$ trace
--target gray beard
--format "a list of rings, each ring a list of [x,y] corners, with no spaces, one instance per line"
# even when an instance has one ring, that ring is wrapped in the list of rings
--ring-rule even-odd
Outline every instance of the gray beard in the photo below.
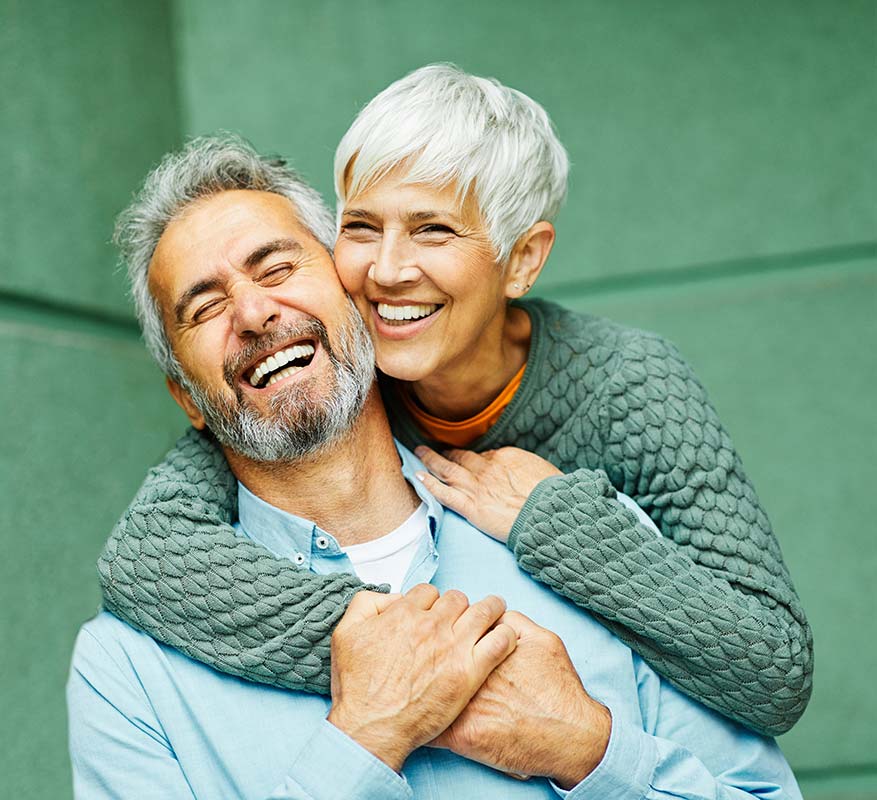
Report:
[[[184,375],[181,382],[204,418],[207,426],[221,444],[235,452],[258,462],[295,462],[312,458],[348,433],[360,415],[374,379],[374,350],[363,321],[348,297],[349,311],[347,323],[339,333],[337,349],[330,345],[326,329],[320,321],[313,318],[303,323],[284,327],[251,342],[233,359],[224,364],[225,379],[235,394],[235,401],[226,395],[213,392]],[[266,350],[303,336],[319,338],[331,365],[329,385],[318,386],[311,380],[297,381],[275,393],[271,399],[269,413],[263,413],[252,407],[234,378],[241,366]]]

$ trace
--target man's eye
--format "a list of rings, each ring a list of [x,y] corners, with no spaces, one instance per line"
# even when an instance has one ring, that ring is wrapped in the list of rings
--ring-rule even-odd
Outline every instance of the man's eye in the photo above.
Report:
[[[192,316],[193,323],[200,323],[205,321],[216,315],[221,307],[221,300],[217,298],[198,307]]]
[[[283,264],[274,267],[268,270],[260,276],[259,281],[264,284],[273,285],[282,282],[292,272],[293,268],[291,264]]]

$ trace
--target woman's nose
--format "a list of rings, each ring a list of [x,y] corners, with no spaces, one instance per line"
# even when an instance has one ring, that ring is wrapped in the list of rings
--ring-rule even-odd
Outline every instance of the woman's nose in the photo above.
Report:
[[[368,271],[368,277],[377,284],[385,286],[391,286],[401,283],[416,282],[421,276],[421,271],[417,264],[416,249],[407,239],[404,234],[393,232],[384,235]]]

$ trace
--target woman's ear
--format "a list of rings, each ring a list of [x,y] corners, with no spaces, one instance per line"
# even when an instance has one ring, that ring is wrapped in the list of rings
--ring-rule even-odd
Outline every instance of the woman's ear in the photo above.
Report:
[[[511,299],[523,296],[533,286],[549,256],[555,240],[555,229],[552,223],[542,220],[530,227],[517,241],[510,257],[507,269],[505,291],[506,297]]]
[[[189,393],[178,383],[169,377],[166,377],[166,384],[170,393],[173,398],[186,414],[192,425],[198,430],[202,430],[207,426],[203,416],[194,403]]]

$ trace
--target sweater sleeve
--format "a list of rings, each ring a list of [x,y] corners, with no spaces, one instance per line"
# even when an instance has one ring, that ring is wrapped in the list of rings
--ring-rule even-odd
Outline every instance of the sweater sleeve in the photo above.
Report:
[[[317,575],[301,568],[236,533],[231,525],[236,509],[236,484],[220,449],[211,436],[191,430],[181,438],[159,466],[153,468],[107,542],[98,563],[105,609],[156,639],[223,672],[258,682],[328,695],[330,684],[330,637],[354,593],[364,588],[377,589],[348,574]]]
[[[602,622],[675,686],[710,707],[763,734],[778,735],[792,727],[806,707],[812,689],[812,635],[771,528],[738,457],[700,383],[675,349],[659,337],[641,334],[634,346],[627,347],[605,384],[599,419],[605,472],[583,468],[539,483],[516,519],[509,542],[521,566],[539,580],[596,614]],[[657,538],[615,500],[615,487],[633,497],[660,527],[664,538]]]

